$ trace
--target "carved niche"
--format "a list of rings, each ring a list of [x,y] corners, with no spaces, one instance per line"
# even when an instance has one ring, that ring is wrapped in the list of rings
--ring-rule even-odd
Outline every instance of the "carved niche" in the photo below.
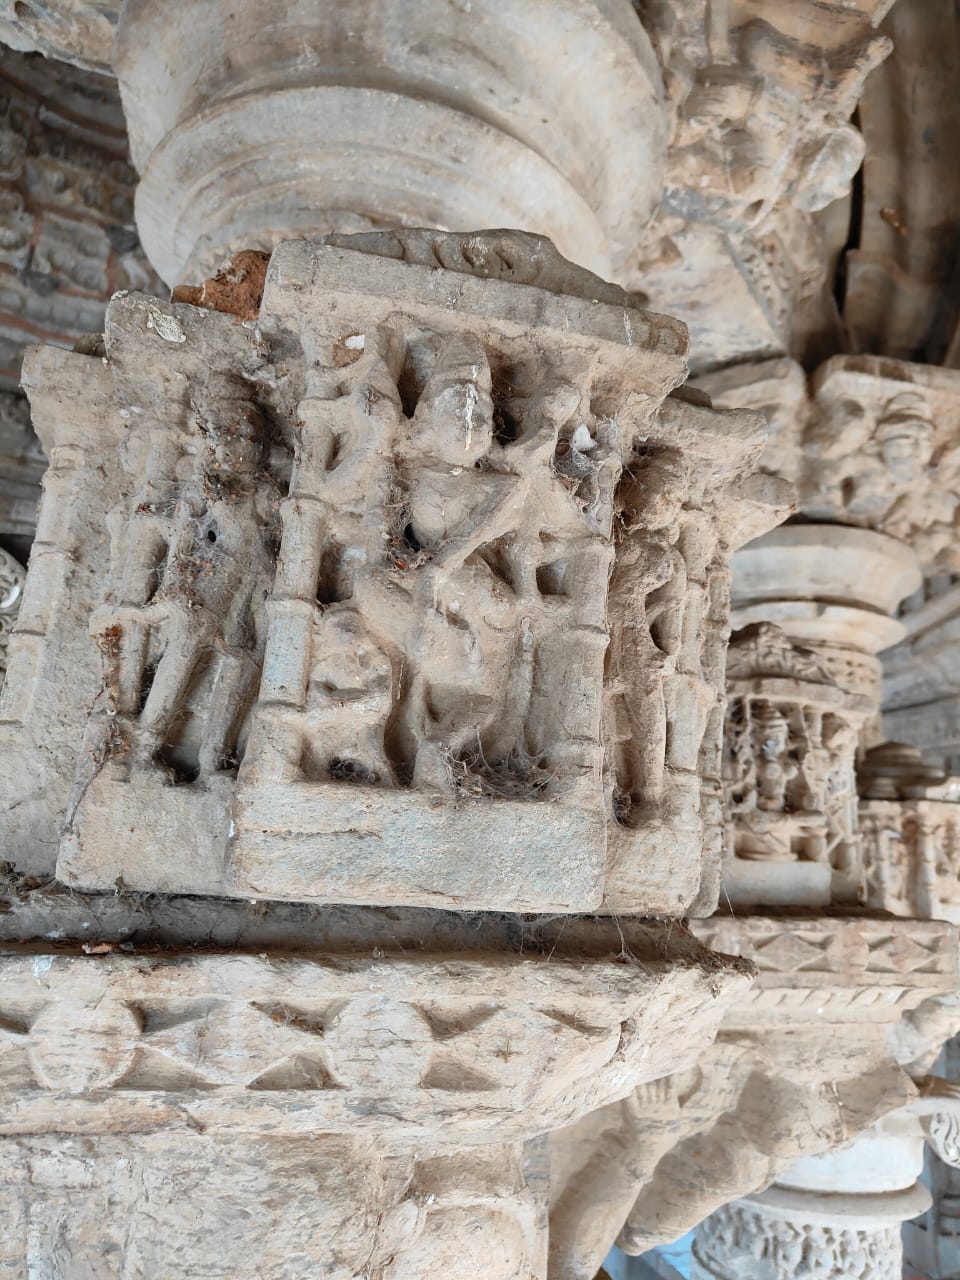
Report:
[[[41,617],[6,718],[24,726],[44,662],[52,666],[50,636],[85,616],[88,684],[67,691],[48,734],[61,736],[72,715],[81,736],[57,870],[70,884],[311,900],[512,909],[683,911],[700,889],[704,819],[716,830],[730,546],[776,521],[786,502],[783,487],[740,482],[763,443],[758,418],[667,396],[684,375],[685,333],[674,321],[625,308],[622,291],[561,260],[549,242],[508,232],[459,237],[417,232],[284,246],[273,257],[257,319],[133,295],[112,301],[97,379],[120,460],[109,510],[80,528],[75,511],[103,481],[82,466],[58,518],[85,552],[96,537],[100,551],[90,579],[69,570],[63,601],[38,591],[31,611]],[[84,395],[86,362],[48,357],[31,383],[43,428],[66,444],[63,397]]]
[[[16,559],[6,551],[0,549],[0,688],[2,685],[6,671],[9,638],[19,612],[22,599],[25,576],[25,571]]]
[[[723,884],[732,901],[772,901],[771,895],[785,894],[784,901],[829,903],[834,896],[858,898],[861,873],[857,815],[856,754],[860,729],[873,707],[868,697],[839,688],[815,651],[794,643],[772,624],[754,624],[734,634],[728,654],[727,677],[728,700],[724,742],[724,793],[728,822]]]

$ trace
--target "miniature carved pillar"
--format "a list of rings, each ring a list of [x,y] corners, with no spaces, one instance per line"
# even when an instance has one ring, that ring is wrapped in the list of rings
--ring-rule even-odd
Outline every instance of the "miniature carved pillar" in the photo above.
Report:
[[[746,903],[827,905],[832,901],[857,901],[860,895],[861,861],[857,823],[855,760],[859,733],[876,704],[868,696],[839,687],[818,651],[791,641],[779,628],[769,623],[751,625],[733,635],[726,665],[728,702],[724,750],[724,787],[729,820],[724,865],[724,891],[732,906]]]
[[[479,227],[513,227],[550,236],[566,256],[602,273],[616,273],[635,255],[643,227],[660,198],[667,134],[663,86],[652,44],[629,0],[564,0],[547,14],[522,0],[473,0],[469,3],[349,0],[333,5],[304,0],[278,0],[266,29],[259,4],[245,0],[224,9],[201,0],[176,0],[163,6],[131,0],[120,16],[114,55],[135,163],[142,176],[135,207],[141,240],[153,264],[170,285],[209,274],[237,249],[273,247],[279,240],[394,226],[425,226],[461,231]],[[611,164],[599,140],[616,138],[617,164]],[[602,75],[582,74],[585,67],[604,68]]]
[[[870,530],[794,523],[775,530],[743,548],[734,559],[733,625],[746,628],[733,640],[728,665],[728,708],[725,738],[725,780],[729,827],[725,885],[731,903],[824,906],[832,902],[859,902],[863,892],[855,771],[859,743],[876,735],[879,716],[881,669],[876,653],[897,639],[903,627],[890,615],[921,579],[915,555],[905,544]]]

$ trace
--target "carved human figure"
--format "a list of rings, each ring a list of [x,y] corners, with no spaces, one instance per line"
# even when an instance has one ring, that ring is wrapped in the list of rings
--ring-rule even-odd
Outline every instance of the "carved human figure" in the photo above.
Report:
[[[400,571],[409,585],[410,610],[405,647],[411,671],[401,691],[396,727],[409,742],[414,786],[450,787],[450,763],[471,745],[480,751],[486,729],[504,706],[505,684],[498,674],[509,669],[509,636],[518,630],[517,591],[491,574],[486,563],[467,563],[481,548],[517,530],[530,483],[523,471],[504,468],[502,455],[486,469],[477,469],[495,445],[490,365],[480,340],[472,335],[456,335],[444,343],[405,433],[398,444],[398,476],[407,547]]]
[[[177,461],[178,497],[167,521],[157,521],[157,476],[148,474],[129,525],[130,557],[119,560],[124,566],[117,602],[98,609],[90,626],[105,656],[105,688],[128,727],[130,738],[124,749],[127,762],[134,768],[150,767],[165,752],[165,763],[206,778],[220,770],[231,755],[258,670],[258,653],[262,645],[261,608],[273,578],[277,491],[265,468],[266,438],[261,413],[248,399],[236,396],[207,415],[198,405],[198,431]],[[205,703],[199,726],[191,725],[198,697]]]
[[[312,781],[326,778],[393,785],[398,781],[383,738],[392,708],[395,674],[403,665],[402,641],[410,610],[408,593],[392,583],[389,614],[393,627],[385,627],[370,561],[393,554],[390,497],[395,487],[394,460],[402,409],[394,368],[398,359],[398,338],[385,328],[365,333],[361,350],[343,349],[352,364],[331,371],[320,364],[309,369],[305,396],[298,406],[299,430],[297,465],[291,487],[294,520],[301,521],[319,505],[318,560],[307,557],[316,580],[289,584],[318,605],[311,622],[310,660],[304,708],[290,749],[300,776]]]
[[[822,744],[827,763],[822,794],[822,806],[826,822],[826,840],[825,857],[838,872],[853,873],[857,859],[857,802],[854,766],[859,735],[857,725],[840,716],[824,716],[822,728]]]
[[[676,545],[685,490],[684,470],[678,458],[666,450],[646,458],[638,458],[625,473],[619,489],[619,523],[615,532],[617,552],[609,588],[610,639],[607,678],[622,720],[618,733],[621,765],[616,781],[617,803],[628,823],[660,800],[663,790],[667,734],[667,713],[664,685],[668,667],[680,650],[687,569]]]

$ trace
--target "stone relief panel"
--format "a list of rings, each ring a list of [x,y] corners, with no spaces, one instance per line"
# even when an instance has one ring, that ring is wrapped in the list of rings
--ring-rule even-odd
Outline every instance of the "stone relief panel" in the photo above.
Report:
[[[729,1204],[715,1211],[697,1230],[693,1251],[693,1275],[698,1280],[839,1280],[900,1280],[902,1273],[902,1248],[899,1225],[877,1228],[831,1226],[772,1218],[745,1205]]]
[[[724,883],[732,901],[810,901],[859,896],[862,873],[857,817],[856,758],[860,730],[872,707],[863,694],[849,693],[835,684],[816,651],[792,642],[773,624],[754,624],[733,635],[727,663],[728,702],[724,742],[724,794],[729,821]]]
[[[518,235],[464,237],[408,233],[319,246],[291,245],[274,256],[258,320],[241,320],[235,295],[219,310],[128,296],[111,303],[105,343],[110,429],[120,442],[115,502],[99,525],[110,546],[95,583],[73,589],[73,607],[88,614],[96,672],[70,801],[60,871],[70,882],[297,899],[545,909],[683,910],[700,888],[704,800],[716,796],[729,546],[776,521],[790,499],[781,485],[743,480],[762,442],[757,419],[666,396],[683,374],[684,335],[671,321],[623,308],[622,293],[558,258],[550,243]],[[59,398],[83,366],[69,362],[46,385]],[[151,851],[136,848],[149,828]]]

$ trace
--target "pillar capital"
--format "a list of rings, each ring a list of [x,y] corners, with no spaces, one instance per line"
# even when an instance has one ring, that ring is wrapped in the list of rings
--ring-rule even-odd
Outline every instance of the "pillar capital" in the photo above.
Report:
[[[621,290],[564,261],[549,242],[519,233],[394,232],[280,246],[268,265],[253,254],[194,295],[204,306],[127,294],[109,305],[103,358],[42,352],[27,368],[40,426],[64,453],[63,483],[42,514],[56,571],[67,553],[97,561],[94,574],[55,592],[35,576],[29,658],[7,688],[11,768],[30,772],[21,726],[56,674],[66,634],[81,655],[55,715],[78,718],[73,777],[46,791],[53,826],[64,823],[59,873],[70,885],[292,900],[529,911],[683,913],[710,879],[703,830],[715,827],[731,545],[777,520],[790,497],[784,484],[750,480],[763,437],[759,415],[725,412],[670,394],[685,374],[686,331],[674,321],[629,307]],[[86,411],[63,415],[65,399],[102,403],[91,438]],[[96,511],[105,466],[110,474],[111,509]],[[106,459],[97,445],[105,432],[120,445]]]

